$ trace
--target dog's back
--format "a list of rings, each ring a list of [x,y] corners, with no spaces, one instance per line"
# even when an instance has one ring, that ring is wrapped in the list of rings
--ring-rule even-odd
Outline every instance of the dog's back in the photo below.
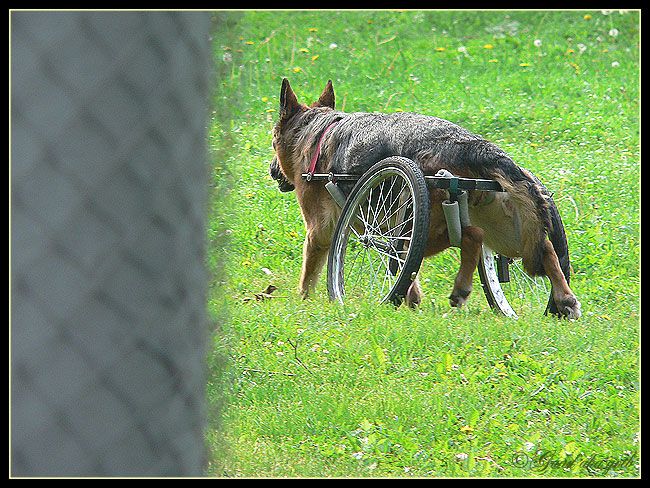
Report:
[[[494,144],[449,121],[435,117],[412,113],[349,113],[336,112],[331,114],[332,118],[340,117],[334,136],[330,140],[334,147],[330,159],[333,164],[332,170],[353,173],[363,173],[376,162],[386,157],[397,155],[403,156],[418,162],[426,174],[432,174],[443,167],[453,172],[466,173],[470,170],[480,176],[493,173],[495,165],[500,165],[508,172],[517,172],[516,167],[507,154]],[[521,177],[517,174],[512,174],[516,179]],[[325,144],[324,152],[328,150]]]

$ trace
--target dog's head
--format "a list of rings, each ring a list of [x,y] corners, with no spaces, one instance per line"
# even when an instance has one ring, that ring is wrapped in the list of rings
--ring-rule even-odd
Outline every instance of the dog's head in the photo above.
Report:
[[[279,119],[273,130],[273,147],[275,154],[270,164],[270,176],[278,182],[280,191],[286,192],[294,189],[293,179],[302,171],[294,169],[296,162],[292,152],[296,145],[295,140],[300,124],[301,115],[313,109],[335,109],[335,96],[331,80],[329,80],[323,92],[317,101],[309,106],[299,103],[296,96],[291,87],[288,80],[283,78],[280,94],[280,102]]]

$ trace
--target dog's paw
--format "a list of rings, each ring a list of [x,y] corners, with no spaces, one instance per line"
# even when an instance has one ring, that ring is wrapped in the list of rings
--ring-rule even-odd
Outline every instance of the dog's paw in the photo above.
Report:
[[[577,319],[581,317],[581,305],[575,296],[571,295],[566,296],[559,299],[555,298],[556,305],[561,316],[570,319]]]
[[[467,302],[470,294],[471,290],[454,289],[449,297],[450,306],[460,308]]]
[[[410,286],[407,292],[404,300],[406,304],[409,308],[414,308],[418,307],[421,303],[422,299],[422,292],[419,284],[416,279]]]

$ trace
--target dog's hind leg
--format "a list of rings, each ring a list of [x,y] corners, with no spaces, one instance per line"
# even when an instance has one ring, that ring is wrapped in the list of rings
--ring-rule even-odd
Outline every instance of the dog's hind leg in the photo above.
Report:
[[[546,274],[551,282],[552,288],[552,294],[558,310],[562,316],[569,318],[576,319],[581,316],[581,305],[570,288],[564,275],[561,269],[558,257],[550,240],[546,240],[544,244],[543,257],[543,266]]]
[[[454,287],[449,298],[451,306],[460,308],[466,303],[472,290],[473,275],[478,263],[481,253],[484,232],[481,228],[474,226],[468,226],[463,228],[462,232],[461,247],[461,261],[459,270],[454,283]]]

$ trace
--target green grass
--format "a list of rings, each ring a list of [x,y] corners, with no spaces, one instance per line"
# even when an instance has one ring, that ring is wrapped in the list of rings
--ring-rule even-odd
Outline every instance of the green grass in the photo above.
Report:
[[[207,433],[210,476],[271,477],[588,477],[636,477],[639,473],[640,388],[639,377],[640,265],[639,12],[565,11],[397,12],[381,11],[250,11],[219,13],[213,40],[216,78],[209,138],[213,166],[208,232],[208,264],[213,274],[207,308],[217,326],[208,357],[209,374],[207,391],[212,417]],[[303,302],[296,294],[304,231],[294,194],[281,194],[268,175],[272,126],[276,120],[281,77],[288,77],[300,100],[311,104],[332,78],[339,108],[348,111],[413,111],[449,119],[497,143],[552,190],[567,230],[573,269],[572,287],[583,304],[583,317],[576,322],[526,315],[515,321],[492,314],[477,287],[466,310],[450,310],[446,298],[451,290],[456,249],[426,261],[421,275],[426,300],[418,311],[362,303],[330,304],[323,279],[315,297]],[[277,298],[258,302],[252,297],[272,283]]]

